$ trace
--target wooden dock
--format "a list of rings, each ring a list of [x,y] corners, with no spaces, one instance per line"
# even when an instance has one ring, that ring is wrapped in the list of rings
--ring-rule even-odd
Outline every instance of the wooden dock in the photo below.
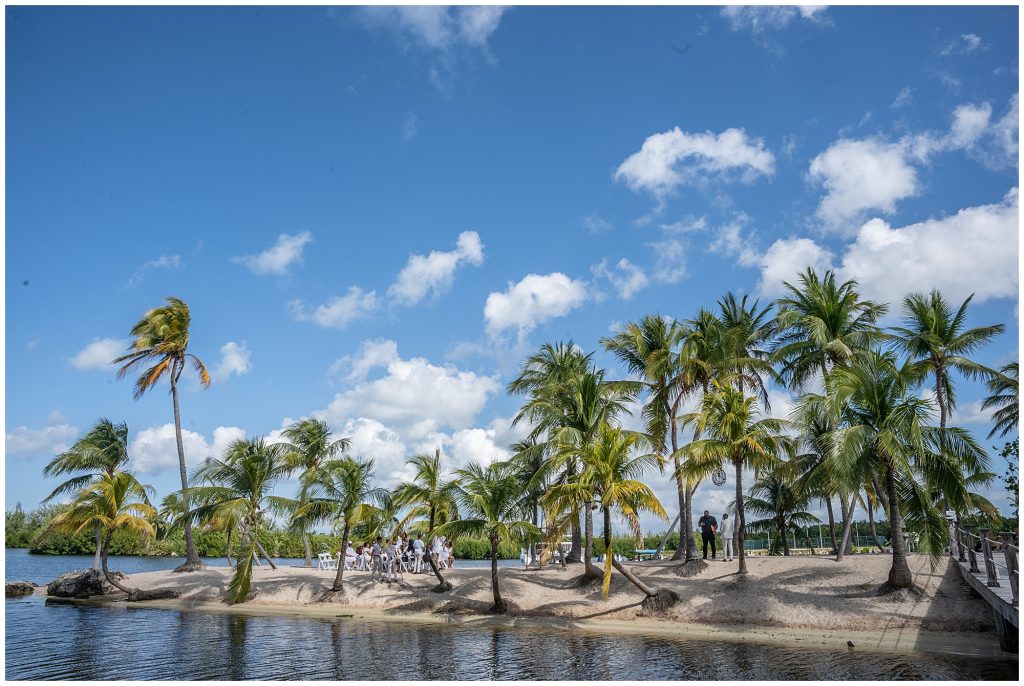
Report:
[[[957,563],[962,577],[993,609],[1000,645],[1003,650],[1018,653],[1019,615],[1019,587],[1018,544],[1014,543],[1014,535],[1009,532],[1001,532],[998,539],[993,539],[989,529],[979,529],[976,534],[973,527],[960,527],[951,524],[951,537],[950,554]]]

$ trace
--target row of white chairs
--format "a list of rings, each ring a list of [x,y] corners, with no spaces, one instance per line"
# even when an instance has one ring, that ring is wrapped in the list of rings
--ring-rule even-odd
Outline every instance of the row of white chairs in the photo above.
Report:
[[[337,570],[342,554],[334,555],[329,552],[320,552],[318,556],[318,570]],[[344,561],[344,570],[349,571],[370,571],[370,564],[366,561],[365,556],[358,555],[354,557],[346,557]],[[399,571],[413,573],[414,569],[414,562],[399,557]],[[438,566],[441,571],[446,570],[448,566],[446,559],[439,559]],[[429,569],[429,564],[424,560],[422,566]],[[383,559],[386,563],[386,554]]]

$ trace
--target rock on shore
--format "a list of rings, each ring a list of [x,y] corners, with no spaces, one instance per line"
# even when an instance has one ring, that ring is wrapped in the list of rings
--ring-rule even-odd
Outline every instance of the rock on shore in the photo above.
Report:
[[[118,592],[118,590],[105,579],[102,570],[78,570],[66,573],[56,578],[47,585],[47,596],[70,598],[87,598],[92,596],[105,595]],[[111,572],[118,580],[127,579],[125,575],[119,572]]]
[[[5,591],[5,597],[19,597],[33,594],[37,586],[35,583],[23,581],[15,581],[11,582],[6,582]]]

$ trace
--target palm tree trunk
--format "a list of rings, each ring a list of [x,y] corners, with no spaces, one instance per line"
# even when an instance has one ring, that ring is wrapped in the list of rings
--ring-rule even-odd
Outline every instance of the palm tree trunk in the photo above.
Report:
[[[232,541],[233,527],[229,527],[227,531],[226,552],[227,563],[230,568],[232,565],[232,560],[231,556],[232,550]]]
[[[676,454],[678,450],[678,440],[674,406],[670,405],[665,403],[670,429],[670,441],[679,508],[680,515],[677,519],[679,532],[679,542],[671,559],[677,561],[685,558],[687,551],[684,545],[686,529],[686,524],[682,514],[687,507],[688,496],[685,480],[682,476],[680,459]],[[660,554],[660,545],[658,551]]]
[[[892,565],[889,573],[888,584],[894,588],[908,588],[912,586],[913,580],[907,559],[905,543],[903,539],[902,521],[893,470],[891,465],[886,465],[885,472],[890,508],[890,518],[892,554]]]
[[[845,553],[853,553],[849,547],[852,522],[852,516],[855,504],[856,492],[851,497],[849,508],[840,496],[840,502],[843,519],[843,529],[842,538],[840,544],[837,548],[836,557],[836,562],[841,562]]]
[[[101,559],[102,540],[101,527],[97,524],[94,525],[95,545],[95,553],[91,568],[95,570],[100,568]]]
[[[869,499],[867,510],[870,529],[873,541],[878,548],[880,552],[885,553],[884,548],[880,542],[877,532],[873,512],[873,506]]]
[[[693,498],[697,485],[695,485],[687,490],[687,497],[685,509],[685,522],[683,529],[685,536],[686,561],[696,560],[699,556],[697,545],[694,536],[692,508]],[[684,542],[681,539],[680,546],[684,546]]]
[[[831,493],[825,499],[829,525],[830,543],[833,555],[837,555],[838,553],[836,541],[836,531],[834,514]]]
[[[602,583],[602,599],[607,601],[609,596],[612,567],[612,560],[614,556],[611,545],[611,513],[608,507],[603,507],[604,532],[603,533],[605,553],[604,577]]]
[[[305,556],[304,563],[305,568],[312,568],[311,555],[311,548],[309,538],[305,531],[302,535],[302,540],[304,547]],[[347,538],[343,540],[343,545],[344,545]]]
[[[446,592],[452,589],[452,585],[442,576],[438,567],[433,558],[433,554],[427,549],[425,558],[438,581],[438,585],[433,590],[438,593]],[[428,526],[428,540],[432,540],[436,513],[436,508],[432,503],[430,511]]]
[[[601,574],[597,567],[593,564],[593,508],[592,503],[585,503],[585,543],[584,550],[585,576],[589,578],[600,578]]]
[[[349,525],[347,517],[346,522],[343,528],[342,544],[343,548],[341,558],[339,562],[336,576],[331,590],[334,592],[343,593],[344,591],[343,581],[344,571],[345,551],[344,547],[347,545],[349,534]]]
[[[254,542],[261,555],[265,558],[272,569],[276,570],[277,568],[273,561],[256,537],[254,532],[253,536]]]
[[[179,461],[179,473],[182,486],[182,502],[187,512],[191,510],[191,505],[188,494],[188,480],[183,445],[179,401],[176,379],[177,374],[181,370],[173,370],[170,379],[174,415],[176,444]],[[173,571],[178,572],[185,572],[198,571],[205,568],[197,553],[193,538],[192,526],[190,517],[186,516],[184,523],[184,533],[186,561]]]
[[[498,567],[499,539],[497,533],[491,533],[490,537],[491,549],[491,582],[494,605],[490,608],[492,612],[506,612],[506,606],[500,595],[498,576]]]
[[[635,586],[647,596],[651,597],[658,595],[658,589],[650,587],[645,584],[624,566],[618,561],[613,559],[612,562],[613,567],[625,577]]]
[[[131,596],[135,593],[134,589],[129,588],[121,584],[114,575],[109,572],[108,567],[108,556],[109,544],[112,537],[113,530],[109,530],[103,542],[101,556],[101,566],[104,576],[109,583],[119,590]]]
[[[737,548],[739,568],[738,569],[738,574],[746,574],[747,570],[744,545],[745,537],[745,515],[743,499],[742,478],[742,462],[738,460],[735,461],[736,495],[737,531],[737,539],[738,543]]]
[[[784,521],[780,521],[778,524],[778,528],[779,534],[783,547],[783,556],[790,556],[790,549],[786,535],[786,526]]]

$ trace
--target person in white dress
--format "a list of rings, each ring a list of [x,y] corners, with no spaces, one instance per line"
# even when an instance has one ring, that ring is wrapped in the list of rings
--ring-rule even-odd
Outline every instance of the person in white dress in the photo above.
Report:
[[[730,562],[733,558],[733,535],[735,531],[733,520],[729,519],[728,512],[722,515],[719,531],[722,538],[723,550],[723,561]]]
[[[356,561],[356,552],[353,546],[351,541],[348,541],[346,550],[345,551],[345,563],[349,569],[353,569]]]

